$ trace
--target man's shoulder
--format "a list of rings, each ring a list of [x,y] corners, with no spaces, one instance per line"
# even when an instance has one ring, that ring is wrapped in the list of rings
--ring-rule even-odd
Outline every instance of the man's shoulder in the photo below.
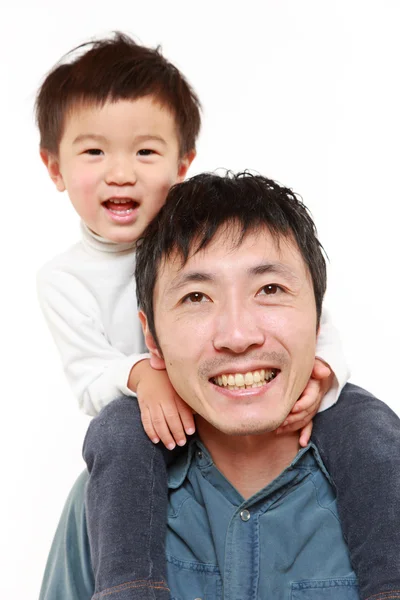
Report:
[[[40,600],[77,600],[89,599],[93,596],[94,588],[94,581],[91,563],[90,550],[86,524],[85,505],[85,498],[86,486],[89,475],[85,470],[77,479],[68,497],[53,540],[44,575],[40,595]]]
[[[67,499],[64,510],[65,513],[76,518],[80,521],[84,519],[85,505],[85,497],[87,482],[88,484],[89,474],[86,468],[79,476],[76,480],[72,487]]]
[[[80,548],[79,554],[85,555],[88,550],[88,540],[86,518],[85,500],[86,494],[86,489],[89,478],[88,470],[84,470],[75,481],[70,491],[64,506],[55,536],[53,544],[53,548],[57,548],[66,539],[74,539],[76,547]]]

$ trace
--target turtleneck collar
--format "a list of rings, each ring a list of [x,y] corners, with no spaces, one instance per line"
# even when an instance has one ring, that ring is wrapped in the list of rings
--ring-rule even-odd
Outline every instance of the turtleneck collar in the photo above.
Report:
[[[136,243],[134,242],[119,243],[108,240],[98,235],[88,228],[84,222],[81,222],[81,230],[84,243],[91,248],[100,252],[111,253],[116,253],[125,252],[134,249]]]

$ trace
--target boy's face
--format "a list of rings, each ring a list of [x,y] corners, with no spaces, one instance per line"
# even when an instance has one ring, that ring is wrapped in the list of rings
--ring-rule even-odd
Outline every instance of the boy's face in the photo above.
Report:
[[[115,242],[132,242],[138,239],[148,224],[160,210],[172,185],[183,180],[195,153],[179,159],[179,143],[174,116],[148,96],[137,100],[121,100],[114,102],[106,102],[102,107],[91,105],[76,107],[67,115],[63,134],[60,144],[58,158],[42,150],[41,155],[56,186],[59,191],[67,190],[74,208],[89,228],[100,236]]]

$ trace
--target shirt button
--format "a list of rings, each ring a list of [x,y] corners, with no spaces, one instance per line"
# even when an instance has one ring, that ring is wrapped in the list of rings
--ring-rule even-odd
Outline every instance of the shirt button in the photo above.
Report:
[[[241,521],[247,522],[250,518],[250,512],[246,509],[245,509],[240,512],[240,518],[243,520]]]
[[[197,453],[198,458],[201,459],[203,458],[203,452],[200,450],[198,450]],[[198,598],[197,598],[194,600],[203,600]]]

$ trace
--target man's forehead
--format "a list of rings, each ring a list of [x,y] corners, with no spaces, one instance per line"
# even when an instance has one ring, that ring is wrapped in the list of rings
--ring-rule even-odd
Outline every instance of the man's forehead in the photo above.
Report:
[[[259,275],[268,271],[279,273],[290,278],[297,278],[301,272],[308,271],[300,251],[292,235],[274,234],[266,227],[259,228],[242,234],[237,228],[231,227],[218,232],[205,247],[199,249],[199,239],[192,243],[187,258],[176,248],[161,262],[158,274],[158,279],[162,279],[165,286],[169,288],[181,285],[182,282],[211,280],[233,268],[246,270],[250,276]]]

